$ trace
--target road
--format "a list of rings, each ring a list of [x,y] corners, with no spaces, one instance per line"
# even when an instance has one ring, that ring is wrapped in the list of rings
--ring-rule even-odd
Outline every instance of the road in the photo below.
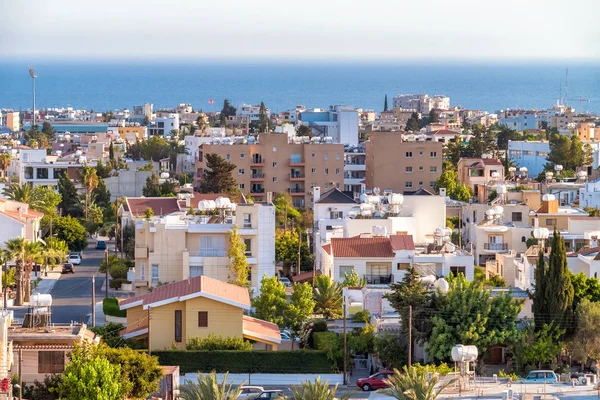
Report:
[[[95,272],[97,275],[95,280],[96,294],[96,300],[99,301],[104,298],[104,293],[100,291],[103,285],[105,279],[103,274],[98,274],[98,267],[104,256],[104,250],[95,250],[96,241],[90,239],[90,245],[84,252],[84,257],[80,266],[74,266],[76,273],[62,275],[50,292],[53,298],[52,311],[52,323],[68,324],[72,321],[87,323],[88,318],[91,314],[92,296],[91,277]],[[22,319],[27,311],[27,307],[14,308],[15,318]]]

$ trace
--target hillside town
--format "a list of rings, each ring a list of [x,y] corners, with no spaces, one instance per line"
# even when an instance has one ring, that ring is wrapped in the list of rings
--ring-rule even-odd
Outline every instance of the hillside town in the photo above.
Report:
[[[0,398],[53,399],[88,399],[91,388],[101,388],[107,399],[212,399],[196,390],[230,381],[217,399],[286,398],[298,399],[373,398],[582,398],[597,396],[600,349],[600,117],[585,111],[585,101],[562,98],[546,109],[471,110],[453,104],[446,95],[416,94],[382,95],[380,111],[343,105],[272,112],[265,103],[234,105],[226,98],[220,111],[203,111],[200,105],[180,104],[170,109],[156,109],[151,103],[104,111],[57,108],[0,111],[0,256],[3,292],[0,328]],[[434,397],[406,397],[418,383]],[[306,395],[312,389],[327,392],[329,397]]]

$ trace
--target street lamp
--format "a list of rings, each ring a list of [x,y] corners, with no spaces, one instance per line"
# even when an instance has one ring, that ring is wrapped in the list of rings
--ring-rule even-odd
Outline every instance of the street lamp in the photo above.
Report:
[[[29,69],[29,73],[32,79],[32,95],[33,101],[32,120],[32,129],[35,125],[35,78],[37,78],[37,76],[34,70],[30,65]]]

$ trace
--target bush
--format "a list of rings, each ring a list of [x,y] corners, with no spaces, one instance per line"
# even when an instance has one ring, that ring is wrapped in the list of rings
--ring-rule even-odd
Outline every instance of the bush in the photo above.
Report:
[[[110,280],[109,287],[116,290],[120,290],[122,284],[127,283],[132,283],[126,279],[120,278],[114,278]]]
[[[509,380],[515,382],[519,380],[519,376],[515,373],[508,373],[501,369],[500,371],[499,369],[498,376],[501,378],[509,378]]]
[[[126,310],[120,310],[118,304],[118,300],[115,298],[105,298],[103,301],[103,311],[105,315],[124,318],[127,314]],[[111,282],[111,288],[112,284],[115,280],[113,279]]]
[[[203,350],[207,351],[226,350],[232,350],[251,351],[253,347],[252,343],[240,337],[229,336],[227,337],[218,336],[214,334],[210,334],[208,337],[204,338],[193,337],[188,339],[186,346],[186,350]]]
[[[228,372],[233,373],[332,373],[331,363],[327,358],[326,352],[320,351],[258,351],[189,351],[166,350],[152,352],[153,356],[157,356],[161,365],[179,365],[181,373],[194,373],[198,372],[207,373],[214,370],[218,373]]]
[[[415,369],[416,367],[417,371],[423,370],[426,372],[430,372],[437,373],[441,376],[444,376],[452,372],[454,372],[454,369],[446,364],[447,363],[442,363],[439,365],[432,364],[422,365],[418,363],[412,365]]]
[[[367,323],[370,321],[370,312],[367,310],[361,310],[354,314],[352,318],[352,322],[358,323],[362,322]]]
[[[317,350],[329,351],[331,349],[335,349],[338,345],[338,339],[336,333],[330,331],[326,332],[313,332],[313,340],[314,348]]]

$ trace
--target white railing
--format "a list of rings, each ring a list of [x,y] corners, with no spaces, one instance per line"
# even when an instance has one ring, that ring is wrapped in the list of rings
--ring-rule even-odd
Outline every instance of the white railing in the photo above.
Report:
[[[225,257],[226,255],[226,250],[224,249],[214,248],[212,249],[202,249],[198,251],[191,251],[189,252],[189,256],[196,257]]]

